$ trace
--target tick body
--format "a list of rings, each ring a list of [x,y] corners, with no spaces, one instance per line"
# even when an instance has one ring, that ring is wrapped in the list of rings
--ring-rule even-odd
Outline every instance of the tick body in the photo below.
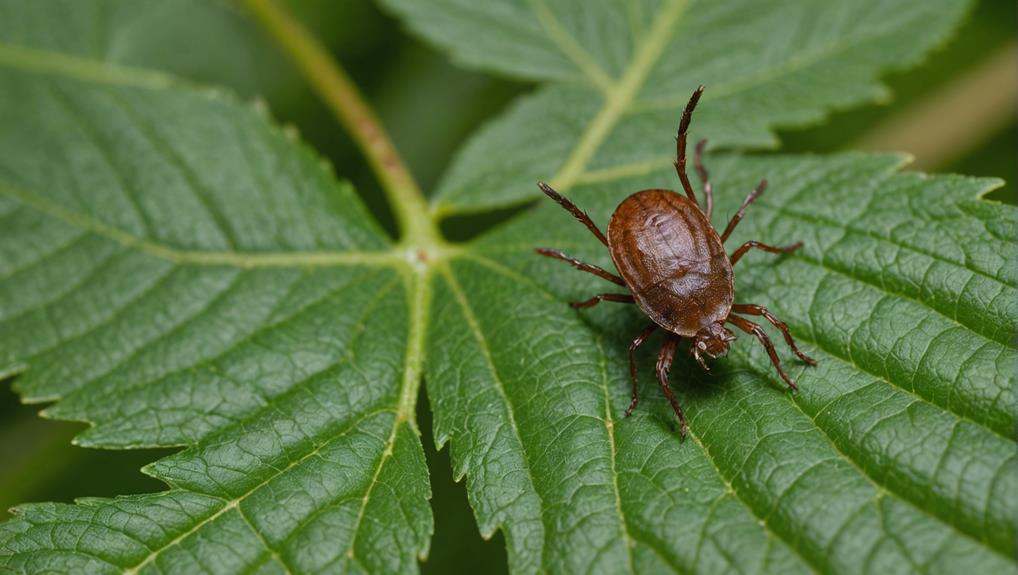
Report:
[[[619,205],[610,221],[607,234],[612,260],[640,308],[655,324],[679,336],[692,337],[705,325],[722,321],[729,315],[734,296],[732,268],[719,236],[699,208],[690,200],[671,191],[654,189],[633,193]]]
[[[614,212],[606,236],[582,210],[541,181],[538,185],[544,193],[561,205],[589,229],[608,249],[619,275],[575,259],[557,250],[543,248],[536,250],[541,255],[566,261],[578,268],[628,289],[630,293],[604,293],[571,305],[575,308],[589,307],[604,301],[637,304],[652,322],[636,336],[628,350],[632,388],[631,402],[626,412],[627,417],[638,404],[635,351],[654,331],[661,328],[665,333],[656,368],[659,383],[680,422],[680,434],[688,432],[685,417],[668,384],[668,374],[679,342],[683,337],[691,340],[690,352],[705,370],[709,370],[704,356],[716,358],[725,356],[735,336],[724,324],[729,324],[756,337],[765,348],[779,375],[794,390],[796,386],[783,370],[772,342],[760,326],[736,314],[762,316],[781,331],[786,342],[800,359],[811,365],[817,363],[798,349],[786,325],[760,305],[735,303],[733,267],[746,252],[754,248],[773,253],[789,253],[801,247],[801,242],[778,248],[750,240],[728,255],[724,243],[741,219],[747,206],[763,193],[767,181],[762,181],[747,197],[720,235],[709,221],[713,206],[712,188],[702,162],[703,140],[695,147],[694,164],[703,186],[705,205],[701,207],[686,174],[686,136],[693,111],[703,90],[701,85],[693,94],[683,113],[678,130],[675,168],[686,195],[663,189],[650,189],[637,192],[624,199]]]

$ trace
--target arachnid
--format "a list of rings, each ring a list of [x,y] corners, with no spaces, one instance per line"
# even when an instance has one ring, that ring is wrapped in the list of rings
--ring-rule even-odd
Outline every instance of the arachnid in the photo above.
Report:
[[[709,371],[703,355],[717,358],[725,356],[735,336],[724,324],[728,323],[754,336],[762,343],[781,378],[795,391],[796,385],[783,370],[773,345],[761,326],[735,314],[762,316],[781,331],[786,342],[800,359],[813,366],[817,363],[798,349],[786,325],[761,305],[734,303],[733,266],[750,250],[755,248],[772,253],[789,253],[801,247],[802,241],[778,248],[755,241],[746,241],[729,256],[723,245],[742,218],[746,207],[762,194],[766,186],[765,179],[748,195],[720,236],[710,222],[713,205],[712,188],[702,161],[705,139],[695,147],[694,165],[701,181],[705,198],[705,208],[700,208],[686,172],[686,139],[692,113],[704,89],[701,85],[694,92],[683,112],[678,129],[675,168],[686,197],[670,190],[650,189],[637,192],[624,199],[614,212],[605,235],[583,211],[543,182],[537,183],[541,190],[567,210],[582,223],[608,248],[619,275],[573,258],[558,250],[543,248],[536,250],[539,254],[568,262],[580,270],[591,273],[628,289],[630,294],[602,293],[585,301],[569,304],[575,308],[587,308],[604,301],[636,303],[653,322],[636,336],[629,347],[629,363],[632,387],[631,402],[625,413],[627,417],[637,405],[637,373],[634,356],[638,347],[659,327],[666,331],[655,368],[659,383],[679,420],[681,434],[685,436],[687,429],[684,415],[668,384],[668,375],[680,338],[692,339],[690,351],[702,368]]]

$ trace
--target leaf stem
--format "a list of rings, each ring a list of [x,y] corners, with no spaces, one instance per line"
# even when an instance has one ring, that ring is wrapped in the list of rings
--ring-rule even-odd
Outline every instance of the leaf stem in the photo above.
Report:
[[[245,0],[246,5],[257,20],[279,43],[317,94],[330,109],[351,135],[377,176],[400,226],[401,241],[404,245],[424,248],[440,246],[444,243],[433,221],[428,215],[427,202],[379,120],[342,67],[304,26],[273,0]]]

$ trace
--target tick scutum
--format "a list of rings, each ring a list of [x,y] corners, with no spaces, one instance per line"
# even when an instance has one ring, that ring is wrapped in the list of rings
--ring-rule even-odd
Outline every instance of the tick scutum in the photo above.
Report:
[[[732,269],[720,238],[703,213],[692,201],[669,190],[651,189],[632,194],[619,205],[610,220],[607,236],[612,260],[640,308],[659,326],[680,336],[691,337],[708,325],[724,320],[729,314],[734,298]]]

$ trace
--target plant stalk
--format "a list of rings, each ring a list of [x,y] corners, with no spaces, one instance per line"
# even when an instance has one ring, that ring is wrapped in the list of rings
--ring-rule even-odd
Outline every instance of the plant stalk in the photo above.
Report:
[[[434,223],[428,215],[427,202],[388,135],[358,89],[341,66],[304,26],[273,0],[245,0],[246,5],[257,20],[275,39],[291,59],[316,93],[348,131],[376,174],[399,224],[402,244],[421,248],[436,247],[444,243]]]

